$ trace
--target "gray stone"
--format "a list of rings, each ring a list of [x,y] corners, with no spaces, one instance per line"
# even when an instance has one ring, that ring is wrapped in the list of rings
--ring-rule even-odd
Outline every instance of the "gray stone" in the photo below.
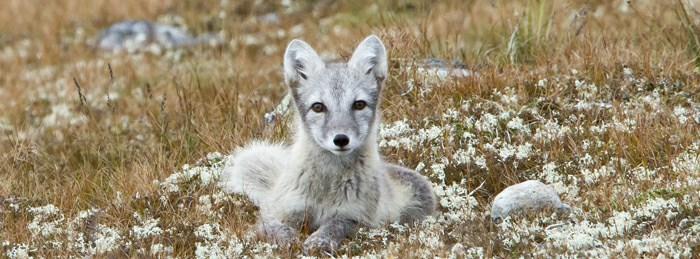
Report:
[[[264,117],[265,123],[272,125],[276,123],[279,119],[280,118],[285,116],[289,111],[289,107],[290,107],[292,102],[292,98],[291,94],[288,93],[276,107],[272,111],[265,114]]]
[[[558,195],[551,186],[546,185],[539,181],[533,180],[529,180],[524,182],[507,187],[500,193],[494,199],[491,210],[491,217],[497,224],[507,217],[517,213],[536,212],[548,209],[553,209],[560,214],[568,214],[571,209],[568,205],[562,203]]]
[[[446,61],[439,59],[434,58],[430,58],[423,61],[417,68],[417,72],[424,74],[427,76],[433,76],[438,78],[441,80],[445,80],[449,78],[463,78],[471,76],[475,74],[470,70],[467,69],[465,64],[459,61],[455,61],[450,64]]]
[[[152,47],[170,49],[174,48],[189,47],[203,44],[218,45],[222,42],[221,38],[213,34],[206,34],[198,36],[193,36],[183,29],[178,27],[145,21],[126,21],[113,24],[107,29],[103,31],[96,41],[94,46],[101,50],[113,52],[130,52],[141,51]]]
[[[276,13],[273,12],[257,17],[259,22],[266,24],[275,25],[280,23],[280,16]]]

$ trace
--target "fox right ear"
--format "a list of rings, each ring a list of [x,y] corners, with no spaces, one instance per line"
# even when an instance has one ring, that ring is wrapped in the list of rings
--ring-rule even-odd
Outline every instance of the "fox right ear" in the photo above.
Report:
[[[380,39],[375,35],[370,35],[362,41],[356,49],[348,62],[348,65],[353,68],[357,69],[367,74],[371,74],[380,82],[386,78],[388,73],[388,65],[386,49]]]
[[[302,40],[294,39],[288,45],[284,55],[284,73],[285,81],[291,88],[301,80],[307,80],[308,77],[319,70],[326,66],[325,64],[312,47]]]

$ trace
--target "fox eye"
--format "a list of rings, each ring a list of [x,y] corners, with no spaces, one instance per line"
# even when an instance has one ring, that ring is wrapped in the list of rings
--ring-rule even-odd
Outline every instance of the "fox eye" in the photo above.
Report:
[[[311,110],[312,110],[317,113],[325,112],[326,108],[323,103],[316,102],[311,105]]]
[[[355,101],[352,106],[353,109],[356,110],[360,110],[364,109],[367,105],[368,104],[364,101],[360,101],[362,100],[358,101]]]

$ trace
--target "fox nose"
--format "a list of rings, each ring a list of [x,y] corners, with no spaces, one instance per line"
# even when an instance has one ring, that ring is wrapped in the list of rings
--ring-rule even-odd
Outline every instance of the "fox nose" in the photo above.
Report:
[[[333,142],[336,146],[341,147],[341,148],[349,144],[349,137],[343,134],[339,134],[334,137]]]

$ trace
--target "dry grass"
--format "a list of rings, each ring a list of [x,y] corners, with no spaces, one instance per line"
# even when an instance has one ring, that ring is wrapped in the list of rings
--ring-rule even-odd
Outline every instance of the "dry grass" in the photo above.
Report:
[[[442,211],[463,213],[460,222],[426,224],[403,232],[390,228],[381,235],[361,234],[349,241],[337,255],[429,256],[464,256],[457,243],[466,249],[481,247],[485,257],[547,256],[568,253],[573,255],[652,256],[657,254],[698,256],[700,227],[700,94],[697,67],[700,8],[674,1],[545,1],[397,1],[293,1],[292,8],[266,1],[183,1],[5,0],[0,7],[0,181],[0,244],[5,257],[24,243],[32,256],[74,256],[91,254],[73,246],[81,242],[94,249],[101,225],[117,230],[122,238],[117,248],[100,255],[140,257],[144,255],[190,257],[207,243],[231,248],[240,243],[243,255],[267,255],[266,246],[245,236],[256,217],[254,208],[238,196],[222,195],[216,186],[195,180],[178,181],[178,192],[167,192],[158,184],[186,164],[194,164],[211,152],[227,153],[254,138],[285,139],[287,124],[265,125],[262,118],[286,94],[281,78],[281,55],[288,40],[303,38],[328,57],[346,59],[359,40],[369,33],[379,34],[390,50],[391,71],[383,98],[384,120],[387,124],[404,119],[414,129],[442,128],[439,138],[417,143],[414,149],[383,147],[387,159],[412,167],[425,163],[423,172],[439,183],[440,172],[430,167],[444,163],[447,185],[456,180],[462,190],[471,190],[486,182],[474,195],[476,205]],[[86,43],[109,24],[125,19],[161,20],[173,15],[181,17],[192,32],[223,31],[228,43],[221,47],[171,51],[165,54],[107,55],[94,50]],[[530,178],[556,184],[564,200],[576,210],[567,220],[546,217],[517,220],[510,225],[495,225],[485,218],[490,199],[504,187]],[[564,222],[585,230],[584,221],[606,224],[619,212],[630,212],[635,222],[631,230],[612,237],[572,231],[572,239],[588,234],[602,243],[594,246],[574,246],[543,228]],[[407,67],[413,62],[432,57],[462,61],[479,76],[431,82]],[[469,146],[470,138],[476,151],[472,158],[483,158],[484,165],[455,163],[452,154]],[[133,232],[149,218],[157,219],[163,233],[139,239]],[[194,233],[199,226],[219,223],[222,241],[213,241]],[[55,222],[64,230],[44,236],[31,231],[31,223]],[[502,157],[499,152],[527,144],[533,147],[525,158]],[[654,212],[652,221],[641,214],[655,199],[677,202]],[[61,211],[41,220],[30,208],[53,204]],[[570,128],[557,137],[535,137],[554,125]],[[477,122],[484,122],[489,115],[502,116],[491,130],[480,130]],[[279,13],[280,23],[266,24],[255,18],[271,12]],[[508,121],[520,117],[529,134],[509,127]],[[272,249],[273,256],[297,256],[299,247],[290,250]],[[546,164],[556,164],[555,180],[543,173]],[[94,207],[100,212],[78,220],[79,213]],[[650,178],[638,177],[640,168],[656,171]],[[205,211],[199,209],[211,195],[214,205]],[[153,253],[155,243],[173,249]],[[450,108],[458,113],[457,117],[444,117]]]

